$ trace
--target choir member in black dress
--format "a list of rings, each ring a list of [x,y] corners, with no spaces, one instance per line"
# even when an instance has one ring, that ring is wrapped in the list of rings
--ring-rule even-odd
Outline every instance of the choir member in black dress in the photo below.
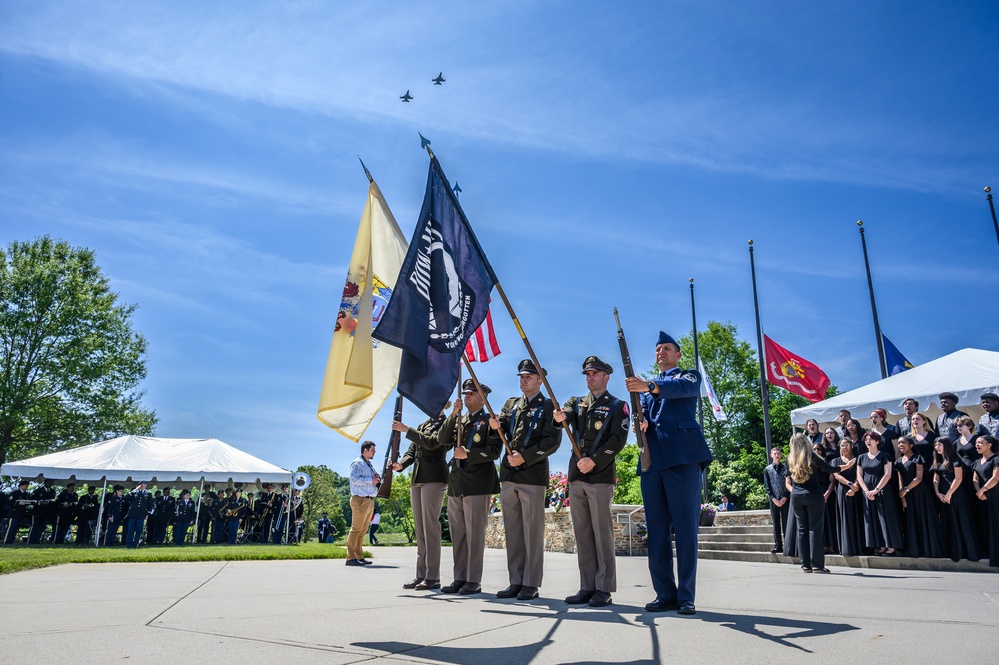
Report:
[[[976,441],[976,448],[981,458],[974,465],[975,476],[974,481],[977,499],[987,504],[988,529],[987,534],[987,548],[986,552],[989,558],[989,565],[993,567],[999,567],[999,457],[994,453],[999,447],[999,441],[991,435],[980,435]]]
[[[850,417],[844,426],[844,434],[842,438],[848,439],[852,444],[855,456],[859,457],[866,449],[863,438],[865,433],[864,429],[858,420]]]
[[[864,501],[857,478],[856,458],[853,454],[852,446],[849,440],[843,439],[840,445],[840,456],[830,464],[838,469],[833,477],[836,482],[837,502],[837,514],[839,525],[839,537],[840,555],[845,556],[859,556],[863,553],[864,541],[864,523],[862,502]]]
[[[826,554],[839,553],[838,536],[839,527],[836,506],[836,497],[834,483],[831,473],[819,473],[820,483],[823,493],[823,500],[825,505],[824,514],[824,545]],[[826,458],[823,446],[815,443],[812,447],[814,454],[826,461],[831,461]]]
[[[900,455],[893,464],[898,477],[899,495],[904,513],[905,535],[905,555],[911,557],[921,557],[940,558],[944,555],[943,542],[936,507],[928,482],[929,477],[925,471],[926,465],[922,457],[916,454],[912,440],[907,437],[900,437],[897,444]]]
[[[979,561],[979,549],[970,510],[971,496],[967,493],[963,484],[963,479],[973,477],[973,471],[958,457],[950,440],[944,436],[934,441],[934,460],[931,470],[933,474],[933,487],[941,506],[940,515],[946,553],[954,562],[963,559]]]
[[[889,455],[893,460],[896,459],[896,453],[895,442],[900,435],[897,429],[892,425],[887,422],[887,413],[885,409],[879,408],[871,412],[870,416],[872,423],[871,431],[879,433],[882,437],[881,450]]]
[[[933,444],[936,438],[936,434],[932,429],[932,422],[923,412],[918,412],[911,417],[911,432],[909,437],[913,442],[916,452],[925,461],[932,460]]]
[[[804,573],[819,572],[826,573],[831,572],[824,566],[824,521],[825,505],[821,480],[824,474],[832,473],[837,471],[821,457],[815,454],[807,437],[801,434],[796,434],[791,437],[788,461],[788,477],[792,483],[791,500],[791,510],[795,515],[797,526],[797,548],[801,558],[801,566]]]
[[[828,461],[838,458],[840,454],[840,437],[834,428],[828,428],[824,431],[822,441],[824,458]]]
[[[808,419],[805,424],[805,435],[813,446],[816,444],[821,443],[822,439],[822,434],[819,428],[818,420],[813,419]]]
[[[864,439],[868,451],[859,457],[858,463],[860,467],[857,478],[866,500],[863,505],[865,533],[865,546],[877,550],[881,556],[896,556],[896,550],[904,545],[900,521],[893,490],[891,486],[892,468],[891,460],[879,449],[881,436],[875,432],[867,432]]]
[[[961,436],[954,441],[955,454],[960,458],[967,468],[968,472],[964,474],[962,485],[969,498],[968,506],[979,552],[982,556],[987,550],[987,538],[988,528],[987,505],[975,498],[976,489],[974,485],[974,464],[980,457],[976,445],[977,433],[968,431],[967,421],[973,422],[970,417],[959,417],[956,423]]]

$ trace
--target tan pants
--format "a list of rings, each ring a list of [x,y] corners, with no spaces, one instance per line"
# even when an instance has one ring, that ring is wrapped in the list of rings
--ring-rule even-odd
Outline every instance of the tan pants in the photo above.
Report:
[[[442,527],[440,520],[441,509],[446,491],[446,483],[416,483],[411,485],[411,500],[414,523],[414,529],[417,542],[417,563],[416,578],[421,579],[440,581],[440,571]]]
[[[578,565],[580,573],[580,590],[611,592],[616,591],[616,558],[611,509],[614,493],[614,484],[594,484],[583,482],[571,482],[569,486],[569,504],[575,540]]]
[[[367,533],[374,508],[374,497],[351,496],[350,503],[352,521],[347,540],[347,559],[363,559],[363,535]]]
[[[506,537],[506,549],[510,584],[540,588],[543,575],[545,515],[545,486],[507,482],[502,483],[501,494],[502,515]]]
[[[448,497],[448,515],[454,564],[453,568],[454,580],[480,584],[482,579],[483,564],[490,495],[476,495],[460,497]]]

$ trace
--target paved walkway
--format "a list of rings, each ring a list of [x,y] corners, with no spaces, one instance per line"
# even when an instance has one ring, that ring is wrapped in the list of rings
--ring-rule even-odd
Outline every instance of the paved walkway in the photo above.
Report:
[[[700,561],[696,617],[644,613],[643,605],[653,598],[645,558],[618,558],[620,587],[610,608],[571,608],[561,601],[578,587],[574,555],[548,554],[542,598],[531,602],[497,600],[492,594],[466,597],[402,590],[415,565],[414,548],[374,548],[376,565],[363,568],[345,567],[342,561],[295,561],[69,565],[0,576],[0,663],[11,665],[52,661],[181,665],[196,663],[423,663],[430,662],[517,665],[524,663],[786,663],[887,663],[996,662],[999,636],[999,574],[833,569],[834,575],[803,575],[796,566],[722,561]],[[485,590],[493,592],[506,585],[504,551],[487,549]]]

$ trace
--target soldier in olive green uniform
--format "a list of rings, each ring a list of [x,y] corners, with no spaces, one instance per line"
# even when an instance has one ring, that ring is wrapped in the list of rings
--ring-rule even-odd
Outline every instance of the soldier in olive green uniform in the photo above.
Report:
[[[445,593],[475,594],[480,592],[490,497],[501,490],[495,464],[502,451],[502,444],[497,432],[489,427],[489,416],[485,409],[483,397],[476,391],[473,380],[464,381],[462,388],[467,415],[461,416],[461,404],[456,404],[453,413],[446,420],[438,435],[444,448],[454,448],[448,480],[448,516],[451,539],[453,545],[454,581],[441,590]],[[492,391],[484,383],[481,390],[487,395]],[[459,442],[459,418],[460,422],[460,447]]]
[[[553,404],[541,393],[542,379],[533,362],[526,358],[518,366],[522,396],[507,399],[498,418],[490,418],[490,426],[494,429],[504,429],[514,453],[504,455],[500,468],[502,514],[506,538],[506,548],[510,585],[496,594],[500,598],[517,597],[520,601],[537,598],[543,575],[545,495],[549,479],[548,457],[556,451],[560,445],[562,430],[553,420]]]
[[[445,419],[443,412],[438,417],[429,419],[414,429],[398,421],[393,422],[392,429],[403,433],[412,442],[407,451],[392,468],[396,471],[401,471],[413,464],[414,469],[411,480],[411,499],[417,548],[417,569],[416,578],[403,586],[408,589],[427,590],[440,588],[441,527],[440,514],[447,485],[447,474],[446,449],[441,446],[437,434]]]
[[[614,494],[616,474],[615,460],[617,455],[626,444],[629,420],[629,412],[625,401],[615,398],[606,389],[612,367],[595,356],[590,356],[582,363],[589,394],[583,397],[573,397],[553,415],[556,422],[567,423],[576,436],[584,459],[579,459],[574,451],[568,467],[570,513],[573,526],[580,577],[580,591],[564,600],[570,604],[588,604],[595,607],[610,605],[612,592],[616,591],[615,551],[611,510]]]

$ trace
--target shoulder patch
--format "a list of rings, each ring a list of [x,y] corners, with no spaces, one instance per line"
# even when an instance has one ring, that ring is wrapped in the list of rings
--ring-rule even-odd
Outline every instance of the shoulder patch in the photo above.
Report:
[[[698,379],[696,375],[691,373],[682,373],[679,378],[691,382],[697,382]]]

